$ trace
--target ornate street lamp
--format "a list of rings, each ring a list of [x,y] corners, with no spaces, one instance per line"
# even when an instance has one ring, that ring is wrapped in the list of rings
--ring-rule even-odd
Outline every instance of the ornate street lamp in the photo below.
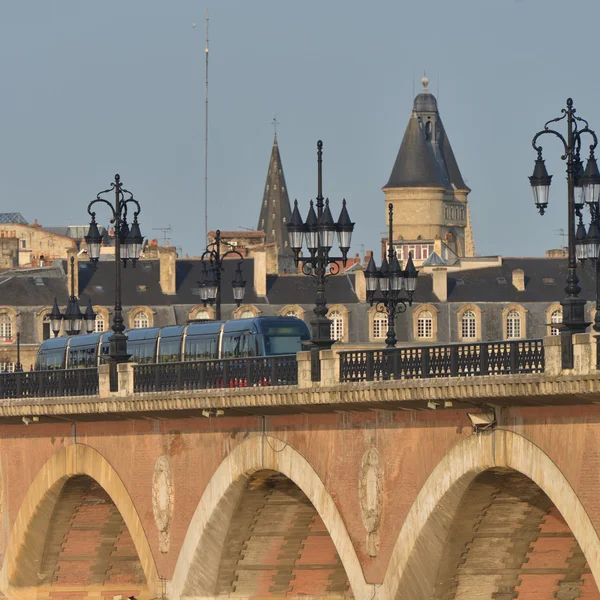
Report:
[[[325,294],[325,282],[328,277],[339,273],[341,263],[346,266],[354,225],[351,221],[346,206],[346,200],[342,201],[342,209],[336,224],[333,219],[329,206],[329,199],[325,200],[322,193],[322,153],[323,143],[319,140],[317,144],[318,184],[318,192],[316,200],[316,213],[311,199],[308,215],[303,223],[298,207],[298,201],[294,201],[294,208],[290,221],[287,226],[290,246],[294,253],[295,265],[302,263],[302,274],[315,278],[317,283],[317,296],[314,310],[315,318],[312,322],[312,344],[318,349],[330,349],[334,342],[331,337],[331,321],[326,317],[328,309]],[[336,235],[342,257],[330,256]],[[304,240],[310,256],[306,258],[300,256]]]
[[[418,272],[413,264],[412,253],[410,253],[405,269],[401,269],[396,253],[393,249],[393,204],[390,203],[388,221],[388,256],[383,258],[380,269],[377,269],[372,254],[365,273],[367,298],[371,305],[377,303],[376,312],[387,314],[388,322],[388,327],[386,339],[386,347],[391,348],[396,346],[397,341],[395,327],[396,314],[405,312],[407,305],[412,306],[413,297],[416,287]],[[378,286],[381,293],[381,297],[375,297]]]
[[[139,203],[134,198],[132,193],[123,188],[119,174],[115,174],[115,179],[110,188],[98,193],[96,199],[89,204],[88,209],[91,219],[89,230],[85,238],[87,245],[90,261],[95,264],[99,260],[102,237],[99,232],[95,217],[96,213],[91,210],[96,203],[103,203],[109,207],[111,215],[110,222],[114,225],[115,241],[115,303],[112,329],[113,333],[109,339],[109,354],[113,371],[116,364],[127,362],[130,356],[127,352],[127,337],[124,333],[125,328],[122,313],[121,271],[121,262],[125,268],[129,260],[135,266],[140,257],[143,245],[143,241],[138,222],[138,216],[141,210]],[[128,224],[128,205],[133,205],[134,209],[131,228]],[[114,192],[114,203],[101,196]],[[90,305],[87,310],[92,310]]]
[[[244,259],[241,253],[230,244],[222,240],[221,231],[217,229],[215,241],[207,246],[202,256],[202,271],[199,283],[200,298],[205,306],[215,304],[215,316],[217,321],[221,320],[221,277],[224,270],[224,262],[229,255],[236,255],[239,259],[234,276],[231,282],[234,300],[239,308],[244,298],[246,282],[243,277],[242,266]],[[221,243],[231,247],[225,253],[221,254]]]
[[[583,333],[589,324],[585,320],[585,300],[579,297],[580,289],[577,273],[577,259],[597,258],[597,224],[586,233],[582,213],[585,203],[589,204],[592,215],[592,225],[597,221],[597,205],[600,188],[600,175],[594,154],[598,141],[595,132],[589,128],[588,122],[584,119],[576,116],[572,98],[567,98],[567,109],[562,109],[562,116],[549,121],[544,125],[544,129],[534,136],[532,144],[537,153],[533,175],[529,178],[533,193],[535,204],[542,216],[548,205],[550,185],[552,177],[547,172],[542,155],[542,146],[537,146],[537,141],[542,135],[551,134],[559,138],[563,144],[564,154],[560,157],[567,162],[567,173],[568,193],[567,198],[568,220],[568,273],[565,290],[566,296],[561,302],[563,313],[563,322],[561,332],[562,366],[565,370],[574,367],[572,336],[576,333]],[[593,139],[587,164],[584,171],[580,156],[583,134],[589,134]],[[558,122],[566,118],[567,128],[566,140],[561,133],[549,127],[551,123]],[[579,217],[579,224],[576,232],[575,217]],[[596,330],[600,331],[600,321]]]
[[[51,328],[56,338],[60,332],[61,326],[61,322],[65,321],[65,331],[69,336],[78,335],[81,331],[83,322],[85,321],[87,333],[92,333],[94,329],[96,315],[93,310],[91,303],[91,297],[88,301],[88,305],[85,314],[81,311],[78,298],[75,293],[75,259],[72,255],[70,259],[71,277],[70,296],[64,313],[61,312],[58,306],[57,299],[55,298],[53,308],[49,316]]]

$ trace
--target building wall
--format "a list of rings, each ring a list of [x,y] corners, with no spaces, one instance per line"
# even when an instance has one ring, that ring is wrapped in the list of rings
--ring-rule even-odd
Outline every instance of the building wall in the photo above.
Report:
[[[67,237],[49,232],[44,230],[39,227],[19,224],[0,224],[0,238],[15,238],[18,240],[19,254],[19,259],[18,264],[22,266],[38,260],[43,255],[46,261],[51,261],[57,258],[66,258],[68,249],[75,246],[75,241]]]

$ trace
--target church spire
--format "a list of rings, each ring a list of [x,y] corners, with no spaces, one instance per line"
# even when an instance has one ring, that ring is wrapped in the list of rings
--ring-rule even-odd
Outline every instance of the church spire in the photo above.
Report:
[[[265,239],[266,243],[276,243],[278,247],[278,255],[283,256],[294,256],[289,246],[286,224],[290,222],[291,208],[281,162],[276,129],[278,123],[274,117],[273,122],[275,130],[272,150],[268,170],[263,198],[257,229],[262,231],[266,234]]]

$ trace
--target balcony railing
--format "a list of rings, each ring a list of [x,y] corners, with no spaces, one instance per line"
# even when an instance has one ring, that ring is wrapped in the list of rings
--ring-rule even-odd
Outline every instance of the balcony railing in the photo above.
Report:
[[[134,392],[147,392],[178,391],[219,388],[232,388],[295,385],[298,383],[298,369],[296,355],[283,355],[279,356],[231,359],[134,365]]]
[[[4,373],[0,373],[0,399],[45,397],[82,396],[97,395],[99,391],[98,369],[94,368],[84,369],[56,370]]]
[[[363,350],[340,352],[340,381],[345,382],[414,379],[540,373],[544,372],[544,348],[542,339],[522,340],[412,347],[376,350]]]

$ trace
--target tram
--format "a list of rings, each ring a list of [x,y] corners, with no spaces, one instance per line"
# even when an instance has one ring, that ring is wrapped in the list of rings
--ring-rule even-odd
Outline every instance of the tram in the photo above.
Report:
[[[303,343],[310,341],[310,332],[305,322],[295,317],[264,317],[226,321],[211,321],[192,323],[182,326],[173,326],[129,330],[127,347],[133,363],[153,363],[195,361],[244,357],[284,355],[301,351]],[[106,362],[109,356],[109,340],[113,331],[47,339],[40,345],[36,361],[36,370],[91,368]]]

